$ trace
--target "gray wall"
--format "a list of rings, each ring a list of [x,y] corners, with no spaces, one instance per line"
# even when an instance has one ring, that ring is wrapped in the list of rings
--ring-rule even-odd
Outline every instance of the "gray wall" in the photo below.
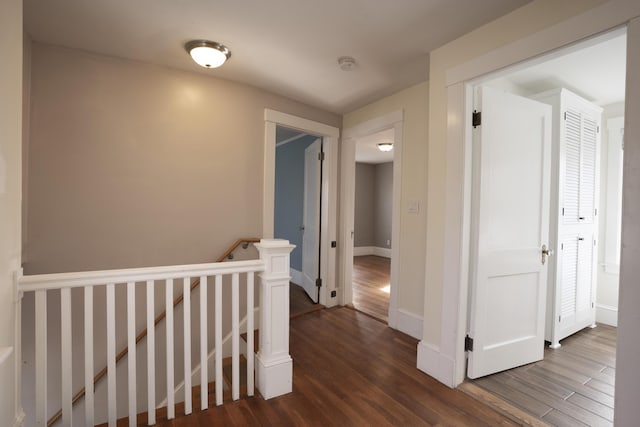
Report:
[[[356,180],[354,234],[354,247],[367,247],[372,246],[384,248],[391,248],[386,242],[391,239],[391,225],[393,174],[393,162],[377,164],[356,163]]]
[[[305,149],[315,141],[317,137],[309,135],[288,143],[276,148],[275,195],[274,237],[286,239],[296,246],[290,256],[291,268],[302,271],[302,232],[299,227],[303,224],[304,197]]]
[[[269,108],[339,127],[341,117],[258,89],[209,76],[42,44],[34,43],[32,47],[31,103],[25,255],[25,274],[210,262],[216,258],[238,237],[261,237],[264,146],[264,109]]]

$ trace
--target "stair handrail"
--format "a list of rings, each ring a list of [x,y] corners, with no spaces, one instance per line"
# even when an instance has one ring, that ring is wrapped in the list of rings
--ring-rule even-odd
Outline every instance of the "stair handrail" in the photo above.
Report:
[[[246,249],[250,243],[259,243],[261,238],[250,237],[237,239],[221,256],[217,258],[215,262],[222,262],[228,258],[239,246],[243,245],[243,249]],[[55,423],[62,418],[62,407],[47,421],[47,427],[51,427]],[[106,376],[109,369],[105,366],[101,371],[96,374],[93,381],[94,389],[99,381]],[[84,386],[80,391],[73,396],[72,401],[72,408],[81,399],[85,396],[86,390]],[[128,346],[125,346],[116,356],[115,361],[116,367],[121,360],[128,354]],[[146,326],[136,337],[135,341],[136,345],[147,336],[148,332]],[[166,308],[154,319],[154,326],[157,326],[162,320],[166,318]],[[184,299],[184,293],[181,293],[173,302],[174,310]],[[200,279],[196,278],[190,285],[190,293],[200,284]]]

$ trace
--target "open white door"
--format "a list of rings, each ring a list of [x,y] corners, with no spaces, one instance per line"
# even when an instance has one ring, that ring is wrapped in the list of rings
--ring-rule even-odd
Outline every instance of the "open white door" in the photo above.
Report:
[[[316,279],[318,278],[319,264],[319,245],[320,203],[320,180],[321,165],[319,160],[319,156],[321,149],[321,139],[316,139],[310,146],[305,149],[304,196],[302,251],[302,265],[303,287],[308,295],[314,302],[318,302],[318,293],[316,285]]]
[[[546,250],[548,246],[551,143],[551,106],[486,87],[478,88],[476,103],[481,114],[481,124],[474,129],[473,222],[471,269],[471,293],[470,336],[473,340],[473,349],[469,353],[467,377],[476,378],[543,359],[547,276]]]

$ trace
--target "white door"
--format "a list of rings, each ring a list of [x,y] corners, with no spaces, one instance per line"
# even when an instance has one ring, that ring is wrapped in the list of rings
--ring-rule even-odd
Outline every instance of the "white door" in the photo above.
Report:
[[[303,287],[308,295],[314,302],[318,302],[318,291],[316,285],[316,278],[318,278],[319,264],[319,245],[320,203],[320,177],[321,165],[319,160],[319,156],[321,149],[321,139],[316,139],[310,146],[305,149],[304,190],[303,230],[302,245],[302,265]]]
[[[551,106],[486,87],[478,88],[476,104],[481,112],[481,125],[474,129],[473,224],[472,244],[470,336],[473,340],[473,350],[469,352],[468,377],[476,378],[543,359],[547,274],[547,261],[541,250],[548,248],[551,142]]]

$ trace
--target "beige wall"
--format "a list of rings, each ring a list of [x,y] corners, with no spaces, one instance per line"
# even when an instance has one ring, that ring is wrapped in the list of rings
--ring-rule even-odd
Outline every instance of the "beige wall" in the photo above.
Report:
[[[344,130],[391,112],[400,110],[404,111],[402,154],[401,211],[400,224],[398,296],[398,308],[419,316],[423,316],[423,306],[425,275],[424,267],[425,251],[426,214],[427,152],[428,83],[426,81],[368,105],[345,115],[343,122]],[[417,200],[421,205],[419,214],[408,213],[406,208],[409,200]]]
[[[447,127],[447,97],[446,74],[448,69],[467,62],[477,57],[555,24],[605,1],[603,0],[537,0],[430,53],[429,98],[428,200],[427,204],[426,283],[424,302],[424,341],[438,347],[440,342],[441,315],[445,242],[444,238],[445,222],[445,191],[446,169]],[[446,286],[457,286],[457,283],[450,283]]]
[[[14,347],[16,322],[15,307],[14,277],[20,265],[21,237],[20,214],[21,196],[21,141],[22,91],[22,0],[5,0],[0,7],[0,56],[2,63],[0,67],[0,347]],[[18,413],[16,405],[17,400],[16,381],[18,364],[14,353],[0,367],[0,426],[13,426]]]
[[[335,126],[340,126],[341,117],[251,87],[212,77],[67,49],[34,43],[32,49],[31,102],[28,192],[28,209],[25,249],[25,270],[27,274],[205,262],[214,260],[238,237],[261,236],[264,130],[264,109],[269,108]]]

